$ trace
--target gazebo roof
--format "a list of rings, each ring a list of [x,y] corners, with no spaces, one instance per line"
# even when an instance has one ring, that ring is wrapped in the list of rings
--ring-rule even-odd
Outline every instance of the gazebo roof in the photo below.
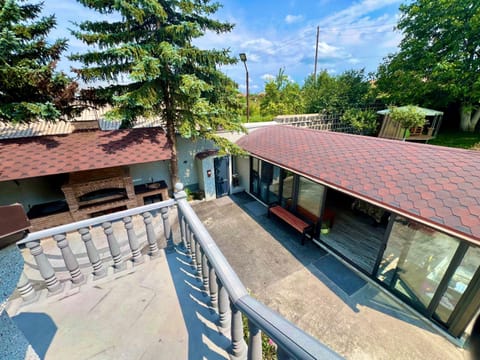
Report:
[[[426,108],[421,107],[417,106],[413,106],[417,111],[418,112],[422,113],[425,116],[436,116],[443,115],[443,112]],[[386,115],[390,113],[390,109],[385,109],[383,110],[377,112],[377,113],[382,115]],[[410,106],[402,106],[400,107],[396,107],[399,109],[406,109]]]
[[[410,218],[464,239],[480,244],[480,181],[480,152],[429,145],[315,130],[278,125],[257,130],[241,138],[237,143],[252,155],[328,186]]]

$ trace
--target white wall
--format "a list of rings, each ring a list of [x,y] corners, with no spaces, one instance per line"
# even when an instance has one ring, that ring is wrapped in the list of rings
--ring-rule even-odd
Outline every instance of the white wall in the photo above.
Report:
[[[195,159],[196,154],[202,151],[217,148],[211,141],[202,139],[193,140],[177,137],[177,141],[179,177],[184,186],[189,186],[196,187],[199,185],[200,179],[198,175],[198,171]]]
[[[155,181],[164,180],[171,189],[170,179],[169,166],[169,160],[164,161],[160,161],[148,163],[130,165],[130,174],[132,178],[134,185],[149,183]]]
[[[51,176],[46,177],[18,180],[18,185],[13,181],[0,182],[0,205],[6,205],[18,202],[22,204],[27,212],[33,205],[64,199],[64,195],[60,188],[61,185],[59,177]]]
[[[242,186],[245,191],[249,192],[250,187],[249,182],[250,184],[250,164],[249,157],[247,156],[237,156],[236,159],[237,172],[240,176],[240,186],[241,188]]]
[[[196,189],[199,185],[200,179],[195,159],[195,155],[202,151],[215,148],[214,144],[210,141],[201,139],[195,141],[188,139],[184,139],[179,136],[177,138],[177,151],[179,174],[180,181],[186,186],[190,186]],[[142,164],[136,164],[129,166],[131,176],[135,185],[162,180],[166,181],[169,188],[172,189],[172,185],[170,179],[170,160],[160,161]]]

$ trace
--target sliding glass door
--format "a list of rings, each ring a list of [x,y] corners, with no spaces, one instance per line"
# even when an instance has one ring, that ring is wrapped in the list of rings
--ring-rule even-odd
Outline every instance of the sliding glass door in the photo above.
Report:
[[[270,204],[279,201],[279,195],[281,190],[280,177],[281,169],[278,167],[253,157],[251,157],[250,170],[250,193],[266,204]]]
[[[377,273],[377,278],[400,297],[430,318],[435,320],[447,328],[454,320],[453,315],[457,307],[468,306],[463,299],[464,295],[480,266],[480,249],[453,237],[398,215],[394,221],[393,227]]]

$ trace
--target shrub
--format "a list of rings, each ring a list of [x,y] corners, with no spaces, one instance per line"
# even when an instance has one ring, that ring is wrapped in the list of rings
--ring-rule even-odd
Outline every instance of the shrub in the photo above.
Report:
[[[361,134],[368,135],[374,133],[377,127],[377,116],[374,111],[369,110],[353,109],[349,109],[344,112],[341,118],[342,122],[347,124],[352,127],[356,131]]]
[[[410,105],[402,108],[392,107],[390,110],[389,116],[392,121],[399,123],[402,128],[405,129],[404,138],[407,138],[409,135],[409,128],[416,127],[425,125],[425,115],[419,112],[414,106]]]

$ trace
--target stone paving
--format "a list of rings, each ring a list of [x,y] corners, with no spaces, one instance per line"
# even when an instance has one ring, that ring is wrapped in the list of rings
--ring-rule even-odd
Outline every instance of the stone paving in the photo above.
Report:
[[[80,291],[71,290],[20,308],[18,311],[8,311],[18,327],[23,331],[41,359],[62,360],[139,359],[137,360],[208,359],[218,360],[229,359],[224,349],[228,348],[229,340],[219,333],[215,324],[216,317],[208,305],[206,294],[200,289],[202,283],[195,276],[186,256],[181,251],[162,251],[162,255],[139,266],[94,282],[82,285]]]
[[[319,259],[331,256],[310,241],[304,246],[300,246],[300,235],[278,221],[266,218],[266,209],[247,195],[226,197],[209,202],[204,202],[194,205],[195,210],[240,278],[258,299],[279,312],[288,319],[348,359],[470,359],[468,352],[457,347],[442,336],[430,325],[382,292],[374,285],[366,283],[355,292],[348,294],[320,270],[317,264]]]
[[[266,218],[266,208],[244,194],[195,204],[193,207],[240,278],[257,298],[348,359],[469,359],[469,353],[456,347],[415,315],[370,284],[357,281],[354,287],[341,287],[321,265],[333,257],[309,241],[301,247],[299,234],[280,222]],[[96,281],[90,281],[78,288],[66,289],[63,294],[41,298],[39,302],[9,311],[41,357],[50,359],[227,359],[228,339],[219,333],[214,323],[216,317],[208,306],[207,298],[201,289],[201,283],[195,276],[186,256],[179,249],[163,252],[161,257],[141,265]],[[48,240],[42,243],[54,260],[58,257],[57,271],[61,269],[60,255],[55,253],[56,245]],[[125,243],[123,225],[117,223],[115,232],[120,242]],[[73,238],[70,244],[77,254],[83,250],[81,240]],[[178,225],[174,225],[175,241],[179,240]],[[139,237],[143,236],[140,221],[137,227]],[[170,223],[176,223],[174,209]],[[102,235],[100,231],[94,238],[101,241]],[[105,251],[104,244],[99,244],[100,252]],[[157,233],[161,233],[161,226],[156,223]],[[32,265],[29,273],[36,269]]]

